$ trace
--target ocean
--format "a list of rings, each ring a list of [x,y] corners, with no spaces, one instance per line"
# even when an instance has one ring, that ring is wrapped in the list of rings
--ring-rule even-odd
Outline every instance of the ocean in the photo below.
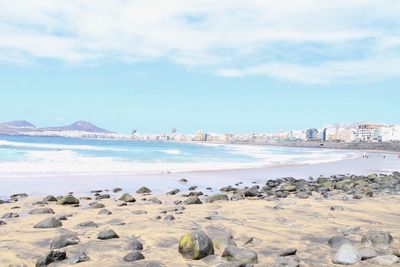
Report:
[[[358,157],[357,153],[350,151],[308,148],[297,148],[254,145],[238,145],[160,142],[83,139],[55,137],[9,136],[0,136],[0,177],[24,176],[24,177],[80,175],[133,174],[150,174],[195,171],[241,169],[261,167],[310,164],[333,162]]]

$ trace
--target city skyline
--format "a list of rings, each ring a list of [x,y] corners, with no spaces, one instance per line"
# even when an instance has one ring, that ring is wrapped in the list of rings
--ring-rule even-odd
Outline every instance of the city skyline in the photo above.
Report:
[[[134,128],[145,132],[165,132],[174,127],[185,134],[199,130],[221,132],[273,132],[295,128],[299,129],[326,123],[361,121],[396,123],[400,113],[396,108],[400,93],[397,87],[400,83],[399,20],[400,4],[389,0],[324,2],[312,0],[303,0],[290,4],[273,1],[223,1],[216,4],[214,0],[194,3],[178,0],[151,3],[144,1],[99,1],[95,7],[86,1],[78,2],[27,1],[23,5],[7,0],[0,3],[0,72],[1,94],[0,121],[25,119],[42,126],[65,125],[78,120],[85,120],[117,132],[130,133]],[[159,5],[164,8],[152,8]]]

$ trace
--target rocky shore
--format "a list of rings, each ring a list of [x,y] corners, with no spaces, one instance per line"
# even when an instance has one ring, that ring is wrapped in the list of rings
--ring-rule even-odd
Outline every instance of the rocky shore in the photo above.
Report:
[[[255,183],[250,187],[243,187],[241,182],[221,188],[208,188],[204,191],[198,191],[196,185],[191,183],[189,178],[180,180],[186,187],[185,192],[178,189],[162,194],[155,194],[145,186],[138,188],[136,192],[125,192],[123,188],[93,190],[90,194],[77,196],[71,192],[63,196],[31,197],[24,193],[18,193],[0,201],[0,266],[62,266],[74,264],[81,266],[274,266],[338,266],[342,265],[365,266],[399,266],[400,246],[399,216],[400,212],[400,172],[389,174],[371,174],[367,176],[341,175],[305,180],[288,177]]]

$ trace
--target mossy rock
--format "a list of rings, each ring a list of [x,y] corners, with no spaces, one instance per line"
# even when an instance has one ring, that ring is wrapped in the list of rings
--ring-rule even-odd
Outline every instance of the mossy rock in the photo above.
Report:
[[[80,201],[78,199],[71,195],[65,195],[67,196],[63,196],[60,200],[59,199],[57,204],[62,205],[75,205],[80,203]]]
[[[212,240],[202,231],[194,231],[190,233],[187,233],[181,237],[179,244],[179,253],[185,258],[189,259],[198,260],[210,255],[214,254],[214,248]]]

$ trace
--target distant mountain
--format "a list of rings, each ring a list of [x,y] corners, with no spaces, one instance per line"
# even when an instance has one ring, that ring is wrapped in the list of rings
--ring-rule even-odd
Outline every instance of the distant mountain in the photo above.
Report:
[[[2,125],[3,125],[7,127],[23,127],[36,128],[34,127],[36,126],[31,123],[27,121],[23,120],[16,120],[18,121],[14,121],[2,123]]]
[[[112,133],[111,131],[104,129],[100,128],[89,122],[83,121],[79,121],[67,126],[55,127],[51,127],[45,128],[42,130],[49,131],[81,131],[85,132],[102,133]]]
[[[100,128],[89,122],[83,121],[78,121],[70,125],[57,127],[37,128],[31,123],[27,121],[21,120],[16,121],[6,122],[0,124],[0,134],[22,134],[28,132],[32,132],[57,131],[61,132],[62,131],[77,131],[95,133],[112,133],[111,131],[104,129]]]

